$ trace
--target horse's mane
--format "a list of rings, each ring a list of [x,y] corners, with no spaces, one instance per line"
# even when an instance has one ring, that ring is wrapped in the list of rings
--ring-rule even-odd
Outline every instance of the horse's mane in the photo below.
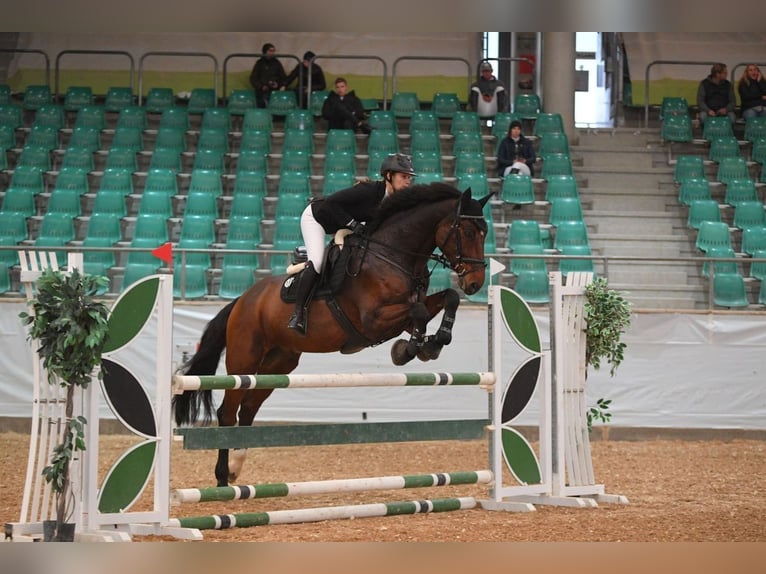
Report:
[[[431,204],[447,199],[458,199],[462,192],[447,184],[439,182],[434,182],[429,184],[417,184],[394,194],[383,201],[377,210],[376,214],[367,225],[368,234],[374,231],[384,222],[393,215],[410,209],[423,203]]]

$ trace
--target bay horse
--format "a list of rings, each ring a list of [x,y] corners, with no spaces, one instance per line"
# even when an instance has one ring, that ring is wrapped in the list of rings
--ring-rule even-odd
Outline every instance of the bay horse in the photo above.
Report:
[[[343,250],[348,249],[344,277],[332,296],[312,301],[308,310],[306,336],[286,327],[294,306],[280,298],[286,276],[273,276],[259,280],[238,298],[226,305],[205,327],[197,352],[178,371],[191,375],[214,375],[225,348],[227,374],[287,374],[295,369],[302,353],[356,352],[391,339],[406,331],[411,334],[409,340],[399,339],[391,348],[393,364],[402,365],[416,357],[424,361],[437,358],[443,346],[451,342],[452,328],[460,298],[454,288],[427,295],[430,261],[447,266],[456,273],[459,287],[468,295],[478,292],[485,280],[484,240],[489,229],[482,210],[492,194],[479,200],[473,199],[470,188],[462,192],[446,183],[412,185],[386,199],[364,233],[347,236]],[[219,426],[249,426],[272,389],[227,390],[216,413]],[[177,425],[194,423],[204,410],[204,422],[209,423],[212,417],[212,391],[186,391],[173,397],[174,414]],[[225,486],[236,479],[244,462],[245,449],[236,449],[229,462],[229,449],[220,449],[215,470],[218,486]],[[441,310],[445,312],[436,334],[426,335],[426,324]]]

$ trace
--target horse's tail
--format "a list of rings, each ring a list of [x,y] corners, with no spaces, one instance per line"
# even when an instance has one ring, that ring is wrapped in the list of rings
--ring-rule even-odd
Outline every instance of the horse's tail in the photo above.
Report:
[[[226,346],[226,331],[228,320],[234,306],[239,298],[237,298],[224,307],[207,325],[202,335],[198,349],[191,359],[178,369],[178,373],[192,375],[215,375],[222,354]],[[181,425],[195,423],[202,409],[204,425],[211,422],[213,409],[212,391],[208,390],[200,391],[186,391],[179,395],[173,395],[172,406],[177,424]]]

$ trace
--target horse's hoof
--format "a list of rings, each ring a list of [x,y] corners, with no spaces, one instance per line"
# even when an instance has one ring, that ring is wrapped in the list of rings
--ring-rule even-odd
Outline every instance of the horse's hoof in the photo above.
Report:
[[[419,352],[418,352],[417,356],[421,361],[425,361],[434,360],[438,358],[444,345],[439,344],[438,341],[432,340],[428,340],[423,346]]]
[[[407,363],[413,359],[415,355],[409,353],[408,346],[408,342],[403,339],[399,339],[393,344],[391,350],[391,357],[394,365],[401,366]]]

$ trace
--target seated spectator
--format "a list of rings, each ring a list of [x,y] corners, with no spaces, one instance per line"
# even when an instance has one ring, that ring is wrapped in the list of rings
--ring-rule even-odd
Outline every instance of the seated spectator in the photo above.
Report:
[[[276,50],[275,46],[270,43],[265,43],[262,47],[262,55],[255,63],[250,76],[250,82],[255,91],[256,103],[258,108],[266,108],[272,91],[285,89],[286,74],[280,61],[274,57]]]
[[[726,64],[718,63],[712,66],[710,74],[699,83],[697,95],[697,102],[700,112],[700,120],[704,123],[708,117],[721,116],[729,116],[733,125],[736,119],[735,112],[735,98],[732,84],[727,79],[728,70]]]
[[[742,118],[746,120],[749,118],[758,116],[762,117],[766,117],[766,83],[757,65],[753,64],[748,64],[738,84],[738,90],[741,102]]]
[[[501,177],[513,173],[519,173],[531,176],[534,174],[534,164],[536,160],[536,156],[532,142],[521,133],[522,123],[517,120],[513,120],[510,125],[508,132],[501,142],[498,148],[497,157],[498,176]]]
[[[322,117],[328,121],[328,130],[335,129],[351,129],[368,134],[372,131],[367,123],[362,103],[353,90],[348,91],[347,81],[342,77],[337,77],[334,83],[334,91],[329,93],[322,106]]]
[[[469,96],[469,102],[472,109],[478,113],[481,118],[490,118],[495,116],[499,112],[504,112],[507,110],[506,103],[506,93],[504,85],[493,74],[493,69],[491,65],[488,61],[483,61],[479,68],[479,78],[471,86]]]
[[[309,102],[308,94],[309,74],[310,69],[311,85],[311,91],[321,91],[326,89],[326,82],[324,72],[318,64],[311,62],[315,55],[311,50],[304,53],[302,62],[296,65],[294,69],[288,74],[285,81],[285,85],[289,87],[296,81],[295,91],[300,107],[306,108]],[[301,68],[303,69],[302,74],[302,93],[300,83]]]

